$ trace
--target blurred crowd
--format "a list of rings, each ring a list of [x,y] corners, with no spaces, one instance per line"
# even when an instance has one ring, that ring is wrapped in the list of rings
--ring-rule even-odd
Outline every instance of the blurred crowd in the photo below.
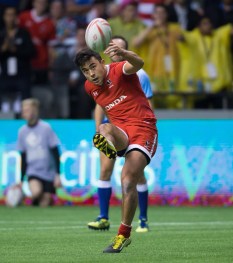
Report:
[[[92,19],[99,17],[107,19],[111,26],[113,35],[121,35],[129,41],[129,49],[136,51],[145,61],[144,68],[149,75],[153,87],[155,108],[171,109],[192,108],[209,108],[220,109],[233,107],[232,98],[233,68],[233,0],[144,0],[140,1],[126,0],[105,1],[101,0],[5,0],[0,0],[0,113],[13,112],[15,117],[19,117],[21,101],[26,98],[33,97],[39,99],[41,106],[41,118],[56,118],[87,119],[91,118],[95,104],[84,91],[84,85],[85,79],[79,70],[74,66],[73,59],[77,51],[85,47],[85,28]],[[104,59],[109,60],[102,54]]]

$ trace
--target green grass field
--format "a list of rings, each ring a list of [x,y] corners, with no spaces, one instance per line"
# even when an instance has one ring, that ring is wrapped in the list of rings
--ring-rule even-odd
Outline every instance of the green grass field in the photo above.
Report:
[[[219,262],[223,263],[225,262],[229,263],[233,262],[233,207],[200,207],[196,208],[184,207],[149,207],[150,228],[151,232],[144,234],[132,233],[132,243],[119,254],[105,254],[101,252],[110,242],[111,238],[115,236],[120,222],[120,207],[112,207],[110,212],[111,220],[111,228],[109,231],[99,232],[89,230],[86,226],[87,222],[95,218],[98,213],[98,207],[59,207],[45,208],[21,207],[13,209],[0,206],[0,263],[11,262],[13,263],[24,262],[34,263],[39,262],[44,263],[57,262],[61,263],[65,262],[69,263],[76,262],[99,262],[103,263],[108,262],[134,263],[155,262],[166,262],[170,263],[175,262],[193,262],[197,263],[208,262],[212,263]],[[135,219],[134,226],[138,223]]]

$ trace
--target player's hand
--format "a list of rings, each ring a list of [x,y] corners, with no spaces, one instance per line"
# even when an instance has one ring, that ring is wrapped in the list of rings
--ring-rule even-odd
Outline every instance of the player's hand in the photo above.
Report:
[[[60,176],[61,175],[57,174],[54,179],[54,183],[53,181],[54,185],[55,188],[60,188],[62,186]]]
[[[114,43],[112,42],[110,42],[108,47],[107,48],[107,49],[103,52],[111,58],[114,56],[122,56],[123,58],[124,54],[125,56],[126,50],[121,48]]]

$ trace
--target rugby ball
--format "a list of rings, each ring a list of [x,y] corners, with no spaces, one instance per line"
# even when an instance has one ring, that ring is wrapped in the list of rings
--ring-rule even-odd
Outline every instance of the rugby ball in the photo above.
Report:
[[[23,199],[23,192],[20,186],[16,185],[9,187],[6,193],[5,200],[5,204],[9,207],[16,207],[20,205]]]
[[[96,52],[101,52],[105,50],[109,44],[110,41],[112,37],[112,33],[111,28],[108,22],[104,19],[100,18],[95,18],[97,19],[93,19],[88,25],[85,32],[85,39],[87,46],[91,49]]]

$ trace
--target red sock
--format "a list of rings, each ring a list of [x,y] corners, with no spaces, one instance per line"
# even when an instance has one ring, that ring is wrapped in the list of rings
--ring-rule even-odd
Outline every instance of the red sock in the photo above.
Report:
[[[129,238],[130,237],[130,233],[132,228],[132,226],[124,225],[126,224],[121,223],[121,224],[118,231],[118,235],[122,235],[126,238]]]

